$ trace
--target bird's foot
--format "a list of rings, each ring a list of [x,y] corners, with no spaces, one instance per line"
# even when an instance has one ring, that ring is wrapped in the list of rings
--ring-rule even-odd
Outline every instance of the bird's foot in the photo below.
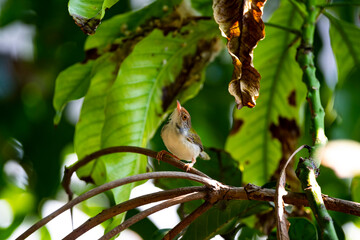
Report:
[[[165,154],[169,155],[178,160],[180,160],[178,157],[165,150],[162,150],[158,152],[156,158],[158,160],[158,164],[160,164],[160,160],[162,160],[162,159]]]
[[[192,168],[195,163],[196,162],[193,162],[185,164],[186,169],[186,173],[187,172]]]

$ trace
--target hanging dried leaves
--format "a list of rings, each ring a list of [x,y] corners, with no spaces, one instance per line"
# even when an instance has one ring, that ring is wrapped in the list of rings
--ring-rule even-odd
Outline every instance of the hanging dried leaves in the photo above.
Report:
[[[252,108],[256,105],[256,100],[259,95],[260,79],[261,77],[259,73],[253,66],[252,60],[253,50],[256,46],[259,40],[264,39],[265,33],[264,24],[262,20],[262,10],[266,0],[214,0],[213,4],[214,16],[215,20],[218,24],[223,36],[228,39],[227,48],[233,60],[234,69],[231,81],[229,85],[229,93],[234,96],[238,109],[239,109],[245,106]]]

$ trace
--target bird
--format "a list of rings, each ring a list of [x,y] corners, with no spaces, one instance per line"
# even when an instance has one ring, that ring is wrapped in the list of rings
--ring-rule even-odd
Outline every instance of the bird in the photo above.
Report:
[[[189,113],[185,108],[181,106],[180,102],[177,99],[177,106],[172,113],[169,118],[168,123],[164,125],[161,131],[161,137],[167,149],[171,152],[173,157],[184,160],[191,161],[191,163],[185,164],[186,168],[186,171],[188,171],[192,168],[195,163],[198,156],[205,160],[209,160],[210,158],[208,154],[204,150],[201,140],[199,136],[191,126],[191,117]],[[161,159],[163,154],[168,153],[164,150],[159,152],[157,159]]]

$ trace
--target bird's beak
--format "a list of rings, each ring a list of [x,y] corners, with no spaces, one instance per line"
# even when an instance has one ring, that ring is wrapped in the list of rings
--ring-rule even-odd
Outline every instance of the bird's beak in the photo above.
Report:
[[[177,108],[179,114],[180,112],[182,107],[181,106],[180,102],[177,100]]]

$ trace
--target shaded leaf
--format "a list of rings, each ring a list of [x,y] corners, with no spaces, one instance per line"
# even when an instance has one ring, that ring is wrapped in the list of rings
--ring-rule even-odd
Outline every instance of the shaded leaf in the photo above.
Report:
[[[217,34],[215,24],[209,21],[200,21],[183,28],[178,36],[170,34],[165,36],[161,30],[155,30],[136,45],[133,51],[123,62],[115,82],[109,92],[106,100],[104,125],[102,130],[101,143],[102,148],[120,145],[125,145],[146,147],[148,141],[164,119],[167,108],[163,109],[163,87],[173,84],[179,91],[168,100],[173,101],[176,97],[181,100],[186,99],[179,93],[189,92],[185,95],[190,97],[198,91],[202,83],[200,78],[191,69],[202,69],[211,58],[217,45],[213,40]],[[146,157],[136,154],[125,153],[101,157],[101,161],[105,166],[105,172],[99,174],[106,177],[106,182],[145,172],[146,163]],[[136,184],[130,184],[113,190],[116,202],[122,202],[128,199],[131,190]],[[187,69],[189,75],[182,75],[183,64],[192,59],[192,68]]]
[[[144,24],[149,25],[153,20],[161,18],[172,13],[172,9],[182,1],[180,0],[160,0],[154,2],[150,5],[136,11],[126,13],[115,16],[105,21],[101,24],[97,30],[96,34],[88,37],[85,43],[85,51],[93,48],[97,48],[101,51],[105,48],[109,49],[112,44],[119,44],[122,38],[127,37],[131,33],[135,33],[137,28],[139,31]]]
[[[298,123],[299,112],[299,108],[305,99],[305,87],[301,81],[301,72],[295,60],[296,46],[292,46],[296,38],[293,34],[277,28],[267,27],[267,36],[258,46],[255,51],[254,65],[262,75],[263,80],[261,92],[261,100],[255,109],[244,109],[241,111],[235,111],[233,129],[227,140],[226,149],[241,165],[241,169],[246,169],[243,173],[243,181],[246,183],[250,182],[257,185],[261,185],[267,182],[278,166],[281,156],[282,149],[279,140],[274,138],[270,130],[272,125],[279,126],[279,118],[285,118],[289,121],[296,120]],[[282,2],[280,7],[274,14],[270,21],[271,23],[278,24],[288,23],[288,27],[299,29],[302,22],[301,17],[293,6],[287,2]]]
[[[338,83],[341,85],[346,79],[350,75],[348,74],[356,68],[360,69],[360,47],[359,43],[360,35],[360,28],[353,24],[348,23],[337,18],[336,18],[327,12],[323,13],[330,21],[330,37],[332,49],[336,60],[338,72]]]
[[[241,228],[241,230],[240,234],[237,239],[238,240],[249,240],[258,239],[258,238],[260,234],[259,230],[257,230],[253,228],[247,227],[249,226],[245,226]]]
[[[75,21],[76,24],[82,29],[84,33],[89,34],[89,35],[94,34],[97,27],[100,23],[105,14],[105,10],[113,6],[119,0],[69,0],[68,11]]]
[[[318,236],[316,228],[308,219],[304,218],[289,218],[290,226],[289,231],[289,235],[291,240],[317,240]]]
[[[263,39],[265,35],[265,27],[262,18],[262,8],[266,1],[267,0],[256,0],[252,1],[248,0],[242,1],[234,0],[230,1],[226,0],[216,0],[213,5],[215,21],[218,23],[223,36],[228,39],[228,50],[233,60],[234,69],[232,79],[229,85],[229,93],[234,96],[238,109],[239,109],[245,106],[252,108],[256,105],[256,100],[259,96],[260,80],[261,77],[259,73],[253,66],[253,50],[256,46],[259,40]]]
[[[270,205],[266,202],[248,201],[244,200],[244,201],[233,200],[231,201],[220,201],[209,210],[195,220],[188,228],[182,239],[210,239],[218,234],[223,234],[232,229],[229,225],[234,226],[237,221],[242,218],[248,217],[248,216],[266,211],[270,209]]]
[[[60,122],[61,118],[62,112],[68,102],[72,100],[78,99],[84,96],[89,87],[90,81],[92,74],[92,69],[94,61],[89,61],[84,64],[78,63],[69,67],[63,71],[59,74],[56,80],[55,91],[53,101],[53,105],[57,114],[54,118],[54,124],[56,125]]]
[[[149,237],[153,235],[154,235],[160,231],[149,218],[144,218],[146,219],[142,219],[141,221],[134,224],[130,227],[130,229],[138,234],[143,238],[141,239],[154,239]],[[130,219],[129,218],[134,216],[139,213],[140,213],[140,210],[136,209],[131,209],[133,210],[129,210],[126,215],[126,219]]]

